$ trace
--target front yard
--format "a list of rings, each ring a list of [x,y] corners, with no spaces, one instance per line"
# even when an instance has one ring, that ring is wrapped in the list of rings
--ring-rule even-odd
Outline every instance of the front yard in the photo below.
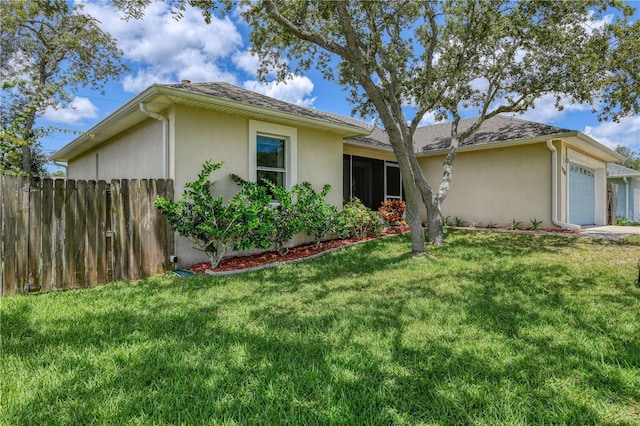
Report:
[[[408,235],[371,241],[311,261],[229,277],[161,278],[37,296],[3,298],[1,304],[0,424],[422,424],[640,424],[640,289],[634,286],[640,249],[638,238],[621,243],[589,239],[448,230],[446,247],[430,248],[428,257],[410,257]]]

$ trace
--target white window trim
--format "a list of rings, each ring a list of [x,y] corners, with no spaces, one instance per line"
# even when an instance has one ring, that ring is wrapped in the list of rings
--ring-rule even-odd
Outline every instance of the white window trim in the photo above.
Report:
[[[257,136],[260,135],[278,138],[285,140],[285,185],[288,190],[292,188],[297,182],[297,128],[270,123],[253,120],[249,120],[249,133],[248,148],[249,158],[248,171],[249,181],[255,182],[257,179]]]
[[[385,161],[384,166],[384,174],[385,196],[385,200],[402,200],[402,176],[400,173],[400,186],[399,190],[400,194],[399,196],[389,195],[388,190],[388,186],[387,167],[393,167],[399,169],[399,165],[397,162],[393,162]]]

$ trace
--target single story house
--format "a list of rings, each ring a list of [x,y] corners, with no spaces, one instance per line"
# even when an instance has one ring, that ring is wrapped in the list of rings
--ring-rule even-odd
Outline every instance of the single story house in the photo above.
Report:
[[[609,164],[607,168],[608,182],[617,186],[617,200],[616,217],[629,220],[635,222],[640,222],[640,171],[632,169],[616,164]]]
[[[205,160],[224,161],[224,166],[216,176],[216,191],[229,198],[237,191],[237,185],[227,177],[231,172],[251,181],[266,175],[287,187],[309,180],[317,189],[328,183],[332,188],[327,201],[339,206],[353,195],[375,210],[385,199],[402,198],[402,179],[385,131],[353,119],[288,103],[225,83],[192,83],[184,80],[181,84],[155,84],[145,90],[53,155],[52,160],[68,162],[68,179],[173,178],[177,198],[186,183],[195,179]],[[508,224],[514,219],[525,224],[534,217],[548,227],[606,223],[606,201],[607,163],[622,161],[621,156],[580,132],[499,115],[484,123],[477,133],[462,144],[454,168],[452,188],[442,207],[444,216],[458,216],[469,222]],[[416,154],[429,183],[438,186],[449,141],[449,123],[419,128],[415,136]],[[191,249],[189,241],[177,238],[176,253],[183,264],[204,260],[203,255]],[[277,164],[262,164],[260,153],[279,151]],[[472,122],[466,120],[460,125],[467,126]]]

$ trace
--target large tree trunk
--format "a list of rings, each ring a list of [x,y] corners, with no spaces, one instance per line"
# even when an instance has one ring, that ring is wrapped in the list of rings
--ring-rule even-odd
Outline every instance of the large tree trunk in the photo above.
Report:
[[[404,191],[406,206],[405,217],[409,226],[413,253],[424,253],[426,250],[424,232],[419,212],[420,198],[420,194],[415,185],[404,185]],[[409,154],[399,149],[394,146],[394,151],[396,151],[396,158],[400,166],[400,171],[404,182],[411,182],[415,181],[413,170],[410,164]]]

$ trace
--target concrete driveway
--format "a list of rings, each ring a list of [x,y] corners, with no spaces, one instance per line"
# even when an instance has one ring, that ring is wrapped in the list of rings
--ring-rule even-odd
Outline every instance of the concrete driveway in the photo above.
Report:
[[[614,225],[600,226],[583,226],[582,231],[580,235],[596,238],[600,238],[614,240],[619,240],[627,236],[634,235],[640,235],[640,226],[612,226]]]

